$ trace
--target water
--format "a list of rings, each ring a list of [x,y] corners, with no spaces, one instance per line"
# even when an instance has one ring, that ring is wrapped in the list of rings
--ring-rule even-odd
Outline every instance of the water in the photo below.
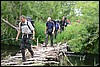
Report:
[[[1,45],[1,60],[6,58],[7,56],[11,55],[12,56],[16,55],[16,53],[20,51],[20,47],[19,46],[9,45]]]
[[[66,54],[66,56],[63,56],[63,58],[59,60],[63,62],[60,63],[60,66],[98,66],[99,64],[99,55],[97,54],[88,54],[90,53],[82,54],[78,54],[80,53],[76,54],[75,53],[71,55]]]

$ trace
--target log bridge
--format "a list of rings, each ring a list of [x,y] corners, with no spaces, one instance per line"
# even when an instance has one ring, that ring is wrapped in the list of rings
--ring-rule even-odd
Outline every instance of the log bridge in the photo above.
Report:
[[[14,56],[10,56],[8,59],[4,60],[5,59],[1,60],[1,66],[45,66],[47,64],[59,64],[59,60],[60,56],[64,53],[61,52],[67,52],[67,47],[68,47],[67,43],[61,44],[61,42],[57,44],[53,44],[55,45],[53,47],[49,45],[47,47],[43,47],[43,44],[38,45],[36,46],[32,46],[32,50],[34,51],[34,56],[35,57],[31,58],[31,54],[29,53],[28,49],[25,50],[26,60],[25,62],[22,62],[22,56],[21,52],[19,52]]]

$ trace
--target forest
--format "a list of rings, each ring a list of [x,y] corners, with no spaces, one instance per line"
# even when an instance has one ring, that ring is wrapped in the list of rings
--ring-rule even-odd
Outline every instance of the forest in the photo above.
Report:
[[[63,16],[66,16],[71,22],[71,24],[66,27],[65,26],[65,31],[60,34],[60,32],[58,35],[56,39],[54,39],[54,43],[65,42],[66,42],[71,46],[71,50],[74,52],[79,52],[84,53],[84,52],[88,53],[99,54],[99,1],[1,1],[1,46],[7,45],[11,46],[12,45],[19,46],[20,41],[21,37],[20,36],[18,41],[15,40],[15,38],[17,34],[17,30],[13,28],[3,21],[5,20],[9,22],[9,23],[16,27],[18,27],[18,23],[19,23],[17,19],[22,15],[28,16],[32,17],[32,20],[34,20],[35,27],[36,33],[35,39],[39,38],[39,43],[43,43],[46,37],[44,32],[46,27],[45,23],[46,23],[48,17],[50,16],[51,18],[56,20],[57,19],[61,20]],[[34,40],[33,45],[36,45],[36,43]],[[79,23],[75,20],[80,20],[80,23]]]

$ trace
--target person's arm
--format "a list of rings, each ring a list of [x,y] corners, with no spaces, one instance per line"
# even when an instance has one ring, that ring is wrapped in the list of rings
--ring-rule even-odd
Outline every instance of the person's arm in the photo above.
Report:
[[[58,31],[60,31],[60,24],[58,22],[59,27]]]
[[[54,22],[53,24],[53,30],[52,34],[54,34],[55,28]]]
[[[20,34],[20,30],[19,29],[16,37],[16,41],[17,41]]]
[[[32,38],[34,41],[35,37],[35,30],[33,30],[33,38]]]
[[[19,36],[21,32],[20,30],[20,26],[21,22],[19,24],[18,34],[17,32],[16,41],[17,41]]]

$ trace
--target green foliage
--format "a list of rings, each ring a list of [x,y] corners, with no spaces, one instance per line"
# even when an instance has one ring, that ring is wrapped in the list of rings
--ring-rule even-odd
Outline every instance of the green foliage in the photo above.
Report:
[[[54,39],[54,43],[63,42],[68,42],[68,44],[72,46],[71,50],[75,52],[84,52],[95,53],[99,53],[99,35],[99,2],[97,1],[58,1],[60,2],[54,1],[1,1],[1,18],[3,18],[7,20],[12,24],[15,25],[17,24],[18,26],[18,22],[16,22],[16,19],[19,18],[20,15],[31,16],[34,21],[35,21],[36,37],[37,38],[39,38],[39,42],[42,43],[44,42],[45,38],[44,29],[45,31],[45,23],[47,19],[48,15],[49,16],[53,19],[59,19],[61,20],[64,15],[71,21],[71,26],[68,26],[66,27],[64,32],[58,34],[57,39]],[[1,43],[4,44],[13,45],[19,45],[20,42],[18,41],[16,42],[14,38],[16,37],[17,33],[17,31],[16,31],[6,24],[2,22],[1,23]],[[81,10],[82,16],[76,16],[75,9]],[[78,19],[80,20],[80,24],[76,23],[77,18]],[[19,39],[21,38],[20,36]],[[36,45],[36,42],[35,43]]]
[[[60,34],[57,36],[56,42],[60,42],[61,41],[65,42],[68,41],[68,45],[69,43],[72,47],[73,45],[72,51],[78,52],[79,51],[80,51],[83,45],[82,42],[83,42],[82,39],[83,39],[82,36],[83,34],[87,34],[87,31],[85,26],[81,24],[74,22],[71,26],[67,26],[65,29],[65,31],[64,31]],[[74,49],[73,50],[73,48],[74,48]]]
[[[45,39],[45,32],[44,34],[45,30],[45,23],[41,22],[35,22],[36,35],[36,39],[37,37],[39,41],[41,43],[43,43]]]

